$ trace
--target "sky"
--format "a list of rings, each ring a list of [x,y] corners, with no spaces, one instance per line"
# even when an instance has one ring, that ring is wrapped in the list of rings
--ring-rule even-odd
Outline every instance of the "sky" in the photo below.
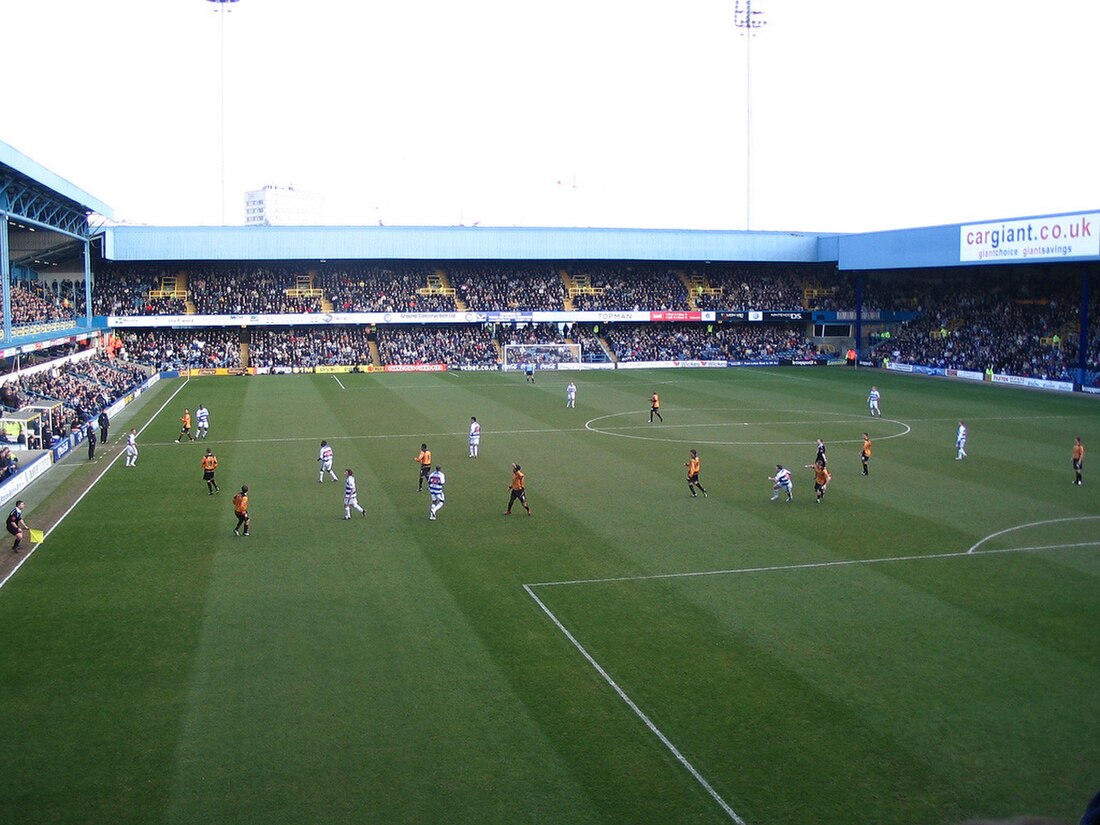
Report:
[[[109,205],[118,221],[169,226],[243,224],[245,192],[269,183],[324,195],[324,222],[334,225],[554,226],[856,232],[1085,210],[1100,208],[1096,45],[1100,8],[1097,0],[847,0],[750,0],[760,25],[751,37],[735,24],[747,0],[464,0],[239,0],[224,14],[210,0],[39,0],[4,5],[5,103],[0,119],[0,140]]]

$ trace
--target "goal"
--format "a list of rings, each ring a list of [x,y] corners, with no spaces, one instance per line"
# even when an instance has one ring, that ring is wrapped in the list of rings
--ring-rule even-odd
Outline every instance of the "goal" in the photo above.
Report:
[[[557,344],[504,344],[503,349],[502,370],[523,370],[530,364],[536,369],[556,369],[562,364],[580,364],[582,359],[582,349],[580,344],[555,343]]]

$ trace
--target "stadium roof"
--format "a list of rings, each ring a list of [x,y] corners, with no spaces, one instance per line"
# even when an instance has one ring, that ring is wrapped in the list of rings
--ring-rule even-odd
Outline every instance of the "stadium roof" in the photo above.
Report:
[[[95,212],[109,219],[114,217],[112,209],[104,203],[36,162],[9,145],[0,141],[0,170],[4,167],[22,177],[29,183],[36,183],[48,190],[57,200],[67,201],[69,206],[84,214]],[[11,208],[6,202],[7,198],[0,197],[0,209],[7,211]],[[33,216],[24,214],[21,217],[31,218]]]
[[[811,262],[821,261],[819,235],[803,233],[612,229],[464,227],[144,227],[119,226],[105,230],[104,257],[113,260],[355,260],[386,259],[438,261],[445,260],[581,260]]]

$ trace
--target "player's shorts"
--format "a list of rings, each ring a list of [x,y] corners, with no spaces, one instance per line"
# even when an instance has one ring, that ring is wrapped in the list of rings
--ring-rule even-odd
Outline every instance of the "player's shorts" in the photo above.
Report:
[[[469,438],[469,444],[474,446],[478,446],[480,441],[480,436],[473,436]]]
[[[688,483],[692,483],[697,484],[699,483],[699,473],[688,474],[687,479]]]
[[[1072,459],[1072,466],[1075,471],[1080,471],[1082,468],[1082,463],[1083,463],[1081,459]]]
[[[421,465],[420,475],[425,478],[426,478],[430,475],[431,471],[431,465]]]
[[[6,525],[8,533],[14,536],[21,532],[21,528],[8,524]]]
[[[321,461],[321,472],[327,472],[332,470],[333,464],[332,460]]]
[[[440,493],[436,494],[432,493],[430,497],[432,502],[441,504],[445,502],[445,493]]]
[[[215,476],[215,472],[212,470],[204,470],[203,475],[203,481],[209,481],[213,480]]]
[[[358,507],[357,494],[352,496],[345,496],[344,502],[345,506],[352,507]]]
[[[521,489],[517,490],[513,489],[510,495],[509,505],[517,500],[525,503],[525,489]]]
[[[824,490],[827,485],[815,482],[814,487],[815,492],[820,492]]]
[[[131,456],[135,456],[138,454],[138,450],[136,446],[131,445],[127,445],[126,450],[126,455]]]
[[[870,457],[870,453],[861,452],[860,456],[862,461],[864,462],[868,461]]]
[[[184,427],[180,430],[181,435],[188,435],[190,432],[191,427]]]

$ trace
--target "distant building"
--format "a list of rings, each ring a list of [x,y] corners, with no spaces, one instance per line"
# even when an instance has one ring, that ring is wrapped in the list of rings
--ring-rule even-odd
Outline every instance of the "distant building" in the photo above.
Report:
[[[247,192],[245,196],[245,226],[290,226],[316,225],[324,223],[324,199],[323,195],[301,191],[292,186],[265,185],[261,189]]]

